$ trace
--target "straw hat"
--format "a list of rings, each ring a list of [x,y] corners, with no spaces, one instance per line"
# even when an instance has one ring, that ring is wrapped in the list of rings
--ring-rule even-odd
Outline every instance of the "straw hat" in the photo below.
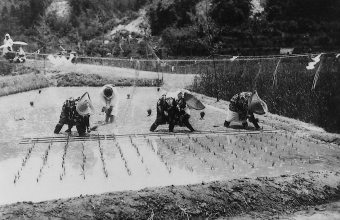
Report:
[[[80,99],[77,104],[76,109],[76,110],[79,114],[83,116],[95,114],[95,110],[91,102],[89,94],[86,92]]]
[[[257,114],[262,115],[268,112],[268,108],[266,103],[259,97],[257,91],[255,91],[252,95],[250,99],[248,104],[249,108],[252,112]]]
[[[111,86],[107,86],[107,88],[106,86],[103,92],[105,97],[108,98],[112,98],[113,94],[113,88]]]

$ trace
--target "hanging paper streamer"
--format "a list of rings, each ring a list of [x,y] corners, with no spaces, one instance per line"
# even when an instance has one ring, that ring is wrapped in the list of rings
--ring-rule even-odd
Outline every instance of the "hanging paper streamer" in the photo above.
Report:
[[[140,64],[139,60],[136,60],[135,67],[135,78],[138,78],[140,71]]]
[[[157,61],[152,61],[152,65],[155,69],[157,64],[156,62]]]
[[[312,90],[314,90],[319,77],[320,71],[322,67],[322,61],[321,61],[317,70],[314,77],[313,82]]]
[[[255,78],[256,81],[259,76],[260,75],[262,66],[260,64],[259,62],[259,70]]]
[[[171,69],[172,72],[174,72],[174,66],[172,66]]]
[[[273,88],[274,86],[277,87],[277,71],[281,61],[281,60],[280,58],[276,66],[275,70],[273,74]]]
[[[121,50],[121,52],[124,52],[123,48],[122,50],[122,45],[123,44],[119,43],[119,46]]]
[[[261,69],[262,67],[259,62],[259,70],[256,76],[255,77],[253,87],[253,91],[256,90],[257,84],[257,80],[261,72]]]
[[[309,62],[307,67],[306,65],[306,68],[310,70],[315,68],[315,66],[319,61],[320,63],[320,59],[322,55],[322,53],[317,56],[313,58],[310,58],[314,61],[313,62]]]
[[[233,61],[237,59],[238,57],[239,56],[234,56],[229,60],[232,61]]]
[[[166,67],[166,63],[165,62],[161,62],[160,66],[161,64],[161,67]]]

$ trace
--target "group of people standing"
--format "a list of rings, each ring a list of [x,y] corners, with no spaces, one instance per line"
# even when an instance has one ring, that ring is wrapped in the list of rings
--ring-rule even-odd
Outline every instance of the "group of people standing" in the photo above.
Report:
[[[175,125],[184,126],[188,128],[192,132],[195,130],[189,121],[190,117],[190,109],[202,110],[206,107],[188,90],[181,89],[175,92],[170,92],[161,96],[157,102],[156,106],[157,110],[156,119],[150,128],[150,131],[155,131],[159,125],[169,124],[169,132],[173,132]],[[75,98],[70,98],[65,101],[62,108],[59,121],[55,128],[54,133],[58,134],[61,130],[63,125],[67,124],[68,128],[65,132],[71,132],[72,127],[75,126],[80,136],[85,136],[93,130],[96,130],[97,126],[90,127],[90,116],[94,114],[95,110],[92,104],[89,94],[86,91],[82,96]],[[258,123],[258,119],[255,118],[254,114],[264,115],[268,110],[266,103],[262,100],[261,100],[256,91],[252,92],[242,92],[234,95],[230,101],[229,107],[226,118],[223,125],[228,128],[232,121],[236,121],[241,122],[244,129],[248,129],[248,125],[247,121],[251,122],[257,130],[261,129]],[[113,84],[109,84],[102,87],[99,92],[99,95],[102,106],[102,112],[105,112],[105,123],[114,123],[118,112],[118,93],[116,88]]]

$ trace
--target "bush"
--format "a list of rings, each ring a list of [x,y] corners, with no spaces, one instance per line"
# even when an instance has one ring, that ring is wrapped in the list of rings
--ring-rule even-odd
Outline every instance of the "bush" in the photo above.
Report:
[[[78,87],[85,86],[99,87],[108,84],[113,84],[117,86],[134,86],[132,85],[141,86],[147,86],[145,87],[154,86],[159,86],[163,83],[160,80],[156,79],[155,80],[151,79],[144,79],[138,78],[135,83],[135,78],[113,78],[105,77],[95,74],[85,74],[75,73],[72,73],[68,74],[59,74],[52,77],[52,79],[56,80],[57,82],[57,87],[61,87],[80,86]]]
[[[20,75],[8,77],[3,77],[5,78],[0,79],[0,96],[4,96],[17,93],[24,92],[36,89],[44,88],[49,86],[49,81],[42,75],[32,73],[30,74]]]

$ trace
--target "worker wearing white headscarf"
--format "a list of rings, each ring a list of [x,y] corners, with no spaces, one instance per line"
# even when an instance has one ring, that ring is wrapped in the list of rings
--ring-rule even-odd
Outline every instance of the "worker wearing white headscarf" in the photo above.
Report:
[[[8,33],[5,35],[4,44],[5,45],[6,45],[3,49],[3,54],[4,56],[7,52],[12,51],[13,51],[12,47],[13,43],[13,41]]]
[[[115,86],[111,84],[107,84],[102,87],[100,91],[100,99],[103,105],[102,112],[105,112],[105,122],[108,123],[113,123],[118,112],[118,92]]]

